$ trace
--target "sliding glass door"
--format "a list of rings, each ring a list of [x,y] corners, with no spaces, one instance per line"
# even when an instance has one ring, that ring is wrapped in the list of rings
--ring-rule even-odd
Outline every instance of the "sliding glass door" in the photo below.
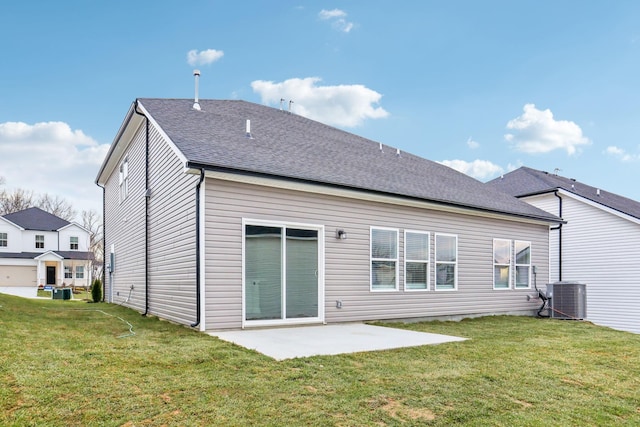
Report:
[[[320,229],[311,227],[259,225],[245,224],[244,237],[244,303],[245,321],[279,321],[289,323],[300,321],[321,320],[320,269]]]

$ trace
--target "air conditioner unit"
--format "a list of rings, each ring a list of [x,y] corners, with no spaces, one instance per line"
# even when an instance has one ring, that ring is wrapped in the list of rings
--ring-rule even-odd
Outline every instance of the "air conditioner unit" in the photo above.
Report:
[[[552,318],[559,319],[581,320],[586,318],[586,284],[569,281],[561,281],[550,284],[547,284],[547,296],[549,299],[549,304]]]

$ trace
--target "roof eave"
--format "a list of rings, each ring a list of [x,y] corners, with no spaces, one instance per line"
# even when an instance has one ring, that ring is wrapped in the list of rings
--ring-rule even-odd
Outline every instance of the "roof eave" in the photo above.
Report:
[[[137,99],[131,105],[105,157],[94,182],[99,186],[104,186],[117,161],[125,150],[121,143],[127,133],[130,132],[131,126],[130,126],[134,116],[139,117],[139,114],[136,114],[135,109],[136,111]],[[136,123],[134,127],[136,130],[140,123]],[[138,120],[142,123],[142,118]]]
[[[263,172],[243,170],[192,161],[187,161],[186,166],[186,170],[192,170],[194,173],[201,170],[234,174],[241,176],[254,177],[261,177],[271,179],[283,180],[303,184],[320,185],[338,189],[342,189],[381,195],[400,199],[426,202],[442,206],[476,212],[481,212],[489,214],[519,218],[526,220],[538,221],[551,224],[559,224],[565,222],[561,219],[550,213],[548,217],[522,214],[513,212],[507,212],[468,205],[459,204],[454,202],[435,199],[428,199],[407,195],[403,195],[365,188],[299,178],[279,175],[269,174]]]

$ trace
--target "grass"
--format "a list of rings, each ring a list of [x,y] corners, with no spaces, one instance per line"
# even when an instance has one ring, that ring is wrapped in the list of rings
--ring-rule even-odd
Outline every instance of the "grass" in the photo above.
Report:
[[[0,294],[0,426],[208,426],[215,425],[316,426],[456,425],[489,426],[540,425],[563,426],[640,425],[640,336],[599,327],[589,323],[500,316],[452,322],[431,322],[392,325],[399,328],[469,337],[469,341],[394,350],[278,361],[206,335],[117,306],[56,300],[28,300]],[[131,335],[126,321],[132,325],[135,335]]]

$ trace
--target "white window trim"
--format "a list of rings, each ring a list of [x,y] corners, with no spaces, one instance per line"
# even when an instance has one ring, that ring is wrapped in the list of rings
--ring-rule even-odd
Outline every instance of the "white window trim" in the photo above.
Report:
[[[514,249],[513,264],[514,262],[514,289],[522,290],[531,289],[532,281],[532,262],[533,256],[532,251],[532,243],[529,241],[519,240],[515,240],[513,245]],[[516,247],[518,243],[524,243],[528,245],[529,249],[529,264],[517,264],[517,258]],[[528,284],[526,287],[518,286],[516,278],[517,272],[517,267],[525,267],[523,266],[529,267]]]
[[[75,236],[70,236],[69,243],[69,247],[71,251],[79,250],[79,237]],[[75,246],[76,244],[76,246],[75,250],[72,246],[74,243],[72,239],[76,239]]]
[[[81,278],[79,279],[84,279],[85,270],[86,270],[83,265],[77,265],[79,266],[75,266],[74,275],[74,276],[76,279]],[[82,277],[78,277],[78,274],[80,268],[81,274],[82,272]]]
[[[409,292],[425,292],[430,290],[430,279],[431,275],[430,260],[431,241],[430,240],[430,232],[415,230],[410,230],[404,229],[404,291]],[[427,260],[415,260],[407,258],[407,234],[419,234],[427,236]],[[422,263],[426,264],[426,289],[411,289],[407,288],[407,263]]]
[[[513,277],[514,272],[513,265],[513,251],[514,245],[511,239],[497,238],[493,238],[492,255],[492,278],[493,290],[502,291],[511,290],[513,287]],[[496,242],[498,241],[503,241],[509,243],[509,263],[505,264],[495,263],[495,256]],[[508,286],[505,288],[500,287],[496,287],[495,276],[495,266],[505,266],[509,268],[508,279]]]
[[[324,225],[290,222],[259,220],[244,218],[242,220],[242,324],[241,328],[250,327],[256,327],[265,326],[311,324],[324,323],[325,319],[325,232]],[[318,231],[318,317],[314,318],[290,319],[256,320],[246,320],[246,292],[245,259],[246,249],[245,245],[246,239],[246,225],[288,228],[293,228],[312,229]],[[282,265],[283,271],[286,270],[286,259]],[[286,305],[286,299],[282,303]],[[287,298],[284,294],[283,298]]]
[[[455,265],[454,276],[454,288],[437,288],[437,277],[435,277],[434,282],[434,290],[438,292],[449,292],[458,290],[458,248],[458,235],[454,234],[440,233],[434,233],[434,274],[437,275],[437,265],[442,264]],[[437,261],[437,244],[438,236],[449,237],[455,237],[455,262],[445,261]]]
[[[399,288],[399,233],[400,235],[399,229],[386,227],[370,226],[370,236],[369,240],[370,246],[369,257],[370,255],[369,268],[370,278],[369,282],[370,286],[370,292],[398,292]],[[373,242],[373,230],[379,230],[394,231],[396,234],[396,255],[395,259],[389,258],[375,258],[372,256]],[[380,261],[387,262],[391,261],[395,262],[395,288],[391,289],[373,289],[373,261]]]
[[[37,235],[36,233],[35,238],[35,248],[38,249],[44,249],[45,245],[45,236],[43,235]],[[40,243],[43,245],[40,247],[38,247],[38,243]],[[38,237],[39,239],[40,236],[42,239],[43,240],[39,241]]]
[[[4,232],[0,232],[0,235],[2,235],[2,238],[0,239],[2,242],[3,243],[0,247],[8,247],[8,233]]]

